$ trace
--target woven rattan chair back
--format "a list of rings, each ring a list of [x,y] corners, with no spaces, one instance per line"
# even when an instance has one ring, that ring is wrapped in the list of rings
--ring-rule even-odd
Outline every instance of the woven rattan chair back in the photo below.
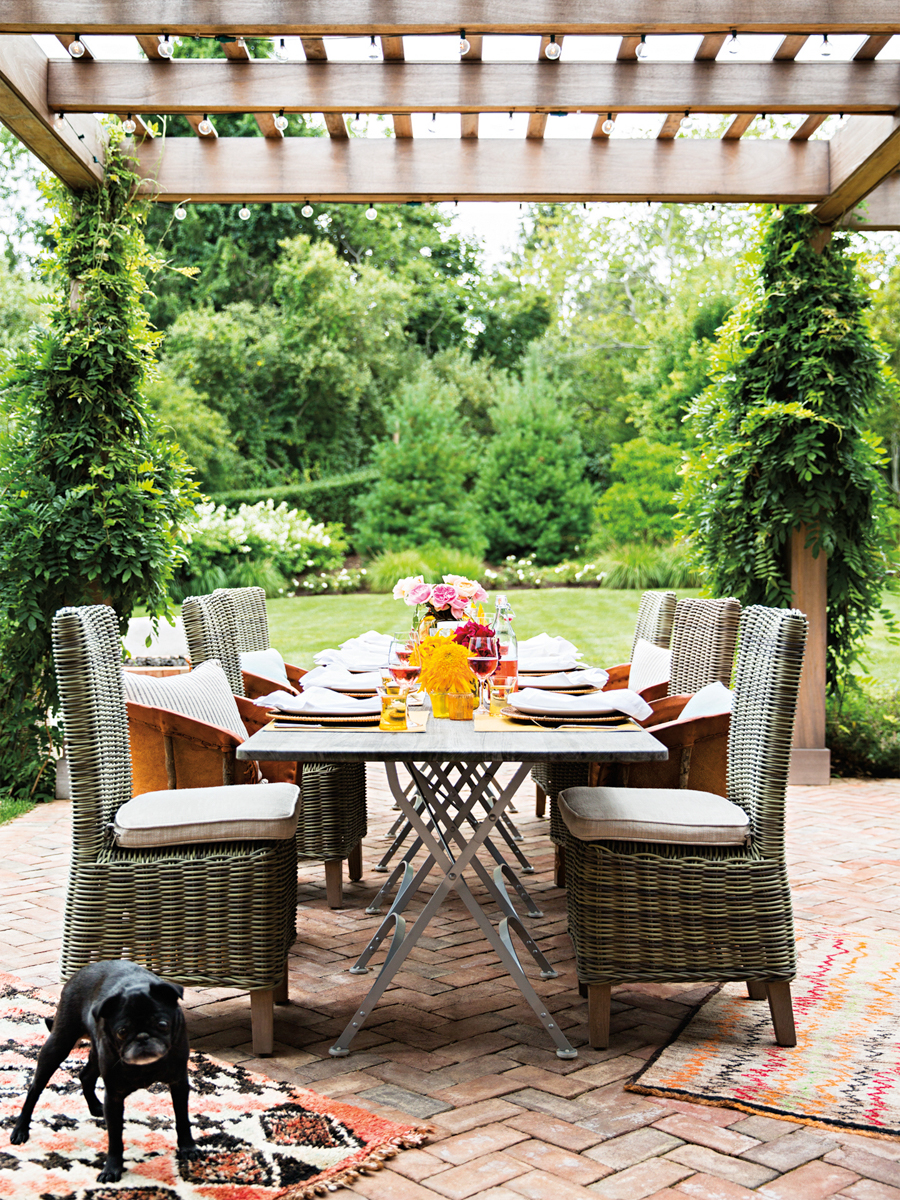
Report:
[[[232,603],[228,596],[217,592],[208,595],[187,597],[182,604],[182,616],[188,648],[193,667],[215,658],[220,662],[233,693],[240,696],[245,694],[239,654],[234,635],[235,617]]]
[[[73,834],[73,859],[92,860],[104,845],[107,827],[120,806],[132,798],[131,761],[121,663],[121,645],[118,619],[113,609],[107,606],[59,609],[52,624],[52,647],[66,739],[66,752],[70,770],[74,813]]]
[[[234,620],[233,630],[238,652],[247,652],[270,649],[265,592],[262,587],[242,587],[244,588],[217,589],[213,595],[226,597],[230,602]]]
[[[797,610],[781,610],[755,606],[748,608],[741,617],[736,675],[728,751],[727,786],[728,799],[744,808],[750,817],[754,845],[767,859],[784,856],[784,808],[798,691],[808,624],[805,616]]]
[[[672,638],[672,660],[668,695],[691,694],[718,680],[728,688],[731,681],[741,608],[740,603],[734,598],[718,599],[683,599],[675,608]]]
[[[645,591],[641,597],[629,661],[633,660],[635,648],[639,639],[646,640],[656,646],[667,649],[671,642],[674,616],[676,609],[676,593],[672,591],[659,592]]]

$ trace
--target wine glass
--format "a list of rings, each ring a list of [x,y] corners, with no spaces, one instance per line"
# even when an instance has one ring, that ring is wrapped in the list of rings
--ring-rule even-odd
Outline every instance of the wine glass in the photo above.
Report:
[[[421,658],[417,656],[418,662],[411,661],[414,653],[418,646],[419,639],[416,631],[401,631],[393,635],[393,639],[389,650],[388,669],[392,678],[399,683],[407,685],[409,691],[413,691],[421,671]]]
[[[484,688],[487,681],[497,668],[499,657],[499,650],[498,639],[494,637],[476,637],[471,639],[469,643],[469,656],[468,665],[479,682],[479,705],[475,713],[484,714],[490,712],[484,701]]]

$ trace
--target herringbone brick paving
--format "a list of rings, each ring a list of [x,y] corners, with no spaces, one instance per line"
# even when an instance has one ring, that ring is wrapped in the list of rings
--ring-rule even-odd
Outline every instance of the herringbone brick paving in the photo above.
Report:
[[[273,1058],[254,1060],[249,1044],[249,1006],[245,995],[226,989],[193,990],[186,997],[192,1045],[249,1068],[396,1118],[429,1121],[438,1131],[423,1149],[404,1152],[384,1170],[360,1179],[345,1194],[376,1200],[563,1200],[600,1195],[608,1200],[738,1200],[755,1194],[773,1200],[900,1200],[900,1143],[814,1130],[789,1122],[626,1093],[621,1085],[670,1035],[706,987],[663,984],[621,987],[614,992],[613,1046],[602,1053],[586,1047],[586,1005],[578,994],[561,890],[552,885],[552,851],[545,821],[536,820],[529,788],[520,792],[517,818],[536,871],[524,880],[546,916],[527,923],[560,976],[534,985],[580,1052],[576,1061],[557,1060],[548,1039],[456,897],[446,903],[353,1044],[349,1058],[332,1059],[327,1050],[374,977],[350,976],[346,969],[366,943],[377,921],[363,910],[385,877],[371,871],[386,846],[381,838],[394,817],[382,770],[369,769],[370,823],[363,881],[346,885],[346,907],[335,913],[326,907],[321,864],[302,863],[298,935],[290,960],[291,1006],[276,1009],[276,1046]],[[841,926],[896,939],[900,924],[900,781],[847,781],[820,788],[789,789],[789,846],[796,919]],[[71,806],[57,801],[0,828],[1,968],[34,985],[55,988],[68,855]]]

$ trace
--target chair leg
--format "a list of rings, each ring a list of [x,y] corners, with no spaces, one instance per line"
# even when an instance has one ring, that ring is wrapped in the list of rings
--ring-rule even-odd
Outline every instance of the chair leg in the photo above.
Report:
[[[347,860],[349,877],[351,881],[355,882],[361,880],[363,873],[362,844],[361,840],[350,852]]]
[[[565,888],[565,848],[557,845],[554,845],[554,869],[555,887]]]
[[[278,984],[274,990],[274,1004],[284,1005],[289,1003],[289,992],[287,966],[285,966],[285,974],[280,984]]]
[[[250,992],[251,1009],[252,1045],[254,1056],[259,1057],[269,1056],[273,1053],[274,1037],[274,1000],[277,989],[264,989]]]
[[[589,984],[588,989],[588,1009],[589,1041],[592,1048],[597,1049],[605,1049],[609,1047],[610,1030],[611,985],[607,984]]]
[[[765,981],[761,980],[747,980],[746,983],[749,999],[759,1001],[767,999],[767,994]]]
[[[797,1041],[792,1006],[790,987],[788,982],[777,981],[765,983],[775,1034],[775,1039],[778,1046],[789,1047],[795,1046]]]
[[[342,871],[343,859],[326,860],[324,864],[325,871],[326,895],[328,906],[333,909],[340,909],[343,905]]]
[[[545,817],[546,805],[546,794],[539,784],[535,784],[535,811],[536,817],[541,818]]]

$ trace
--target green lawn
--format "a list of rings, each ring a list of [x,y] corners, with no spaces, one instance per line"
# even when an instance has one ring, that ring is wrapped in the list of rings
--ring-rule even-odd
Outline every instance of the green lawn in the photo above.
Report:
[[[587,662],[607,666],[628,660],[641,592],[629,590],[563,588],[515,591],[509,594],[516,615],[515,628],[520,639],[542,632],[565,636],[581,649]],[[389,595],[353,594],[344,596],[303,597],[267,601],[271,641],[289,662],[302,667],[312,667],[314,652],[372,628],[387,633],[403,627],[412,611]],[[890,644],[884,621],[879,617],[867,644],[867,655],[858,668],[858,673],[874,677],[880,685],[900,685],[900,647]],[[900,595],[886,596],[885,604],[900,621]],[[679,598],[699,595],[698,591],[678,590]]]

